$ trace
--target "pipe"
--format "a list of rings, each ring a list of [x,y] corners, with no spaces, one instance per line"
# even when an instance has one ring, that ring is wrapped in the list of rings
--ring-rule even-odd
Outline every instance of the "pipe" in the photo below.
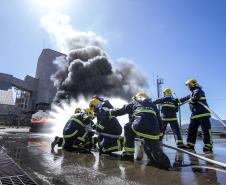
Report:
[[[215,116],[218,120],[225,128],[226,130],[226,125],[220,117],[211,109],[203,103],[199,101],[198,102],[198,103],[208,110],[211,114]],[[178,105],[180,106],[184,105],[184,104],[189,102],[190,101],[186,101]]]
[[[207,158],[200,155],[198,155],[183,149],[174,147],[169,145],[163,144],[163,146],[168,148],[182,152],[197,158],[205,161],[212,164],[217,165],[221,167],[226,168],[226,164],[224,163],[223,163]]]
[[[189,100],[182,103],[177,104],[180,106],[178,107],[185,105],[183,104],[189,103]]]
[[[97,132],[96,130],[90,130],[90,132],[93,132],[95,134],[104,136],[112,138],[119,138],[123,136],[119,135],[115,135],[104,133]]]
[[[163,143],[162,145],[165,147],[175,150],[182,152],[197,158],[203,160],[212,164],[217,165],[221,167],[226,168],[226,164],[224,163],[223,163],[207,158],[200,155],[198,155],[183,149],[171,146]],[[142,141],[143,141],[143,139],[137,138],[136,138],[137,140]]]
[[[226,164],[224,163],[219,162],[205,157],[198,155],[183,149],[174,147],[169,145],[163,144],[163,146],[168,148],[176,150],[187,154],[200,159],[215,165],[217,165],[221,167],[226,168]],[[113,138],[119,138],[122,136],[118,135],[113,135],[105,133],[100,133],[95,130],[92,130],[90,131],[98,135],[101,135]],[[143,141],[143,139],[137,138],[136,139],[138,140]]]
[[[211,109],[203,103],[199,101],[198,102],[198,103],[208,110],[208,111],[216,117],[222,125],[226,128],[226,125],[218,115]]]

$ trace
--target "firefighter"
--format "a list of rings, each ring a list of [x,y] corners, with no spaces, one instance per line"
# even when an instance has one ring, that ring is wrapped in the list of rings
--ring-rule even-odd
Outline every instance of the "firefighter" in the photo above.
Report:
[[[183,142],[181,135],[177,118],[178,107],[178,103],[177,102],[172,95],[172,90],[168,88],[167,88],[163,90],[164,97],[162,98],[157,99],[154,101],[152,102],[155,104],[159,104],[161,107],[161,113],[163,126],[162,133],[163,133],[162,138],[164,137],[165,131],[168,123],[169,123],[174,135],[176,142],[178,148],[182,148],[184,147]]]
[[[79,107],[76,107],[75,111],[73,112],[75,113],[79,113],[83,110]]]
[[[203,140],[204,144],[203,151],[206,152],[212,152],[213,142],[212,143],[211,131],[211,127],[210,118],[211,116],[209,111],[200,104],[197,102],[201,102],[208,106],[204,91],[203,91],[201,87],[195,79],[188,79],[185,84],[191,92],[191,94],[185,97],[178,100],[180,103],[189,102],[189,104],[191,112],[190,122],[189,126],[188,133],[186,148],[189,149],[194,150],[194,146],[195,146],[198,128],[200,126],[201,126],[203,134]]]
[[[106,116],[106,110],[110,110],[108,109],[113,107],[108,100],[105,100],[96,96],[90,101],[89,106],[95,113],[96,119],[97,117],[97,122],[95,126],[96,127],[96,131],[100,134],[98,137],[98,141],[99,149],[100,153],[110,154],[112,152],[121,150],[121,145],[120,138],[113,138],[109,136],[104,135],[104,134],[108,134],[118,136],[120,136],[122,132],[122,128],[119,122],[116,117],[110,117]],[[102,132],[103,135],[101,135]]]
[[[161,148],[160,133],[158,113],[157,107],[153,104],[150,98],[143,92],[138,92],[135,96],[133,101],[123,106],[122,108],[110,110],[109,112],[109,116],[120,116],[126,114],[132,115],[131,123],[126,126],[124,131],[125,133],[125,145],[123,151],[123,157],[131,160],[133,159],[134,151],[134,142],[136,137],[144,138],[144,149],[152,164],[157,165],[162,168],[169,169],[171,165],[168,157],[164,153]]]
[[[76,146],[82,147],[87,146],[87,142],[89,144],[89,148],[91,148],[92,141],[91,140],[93,134],[89,132],[89,128],[88,130],[87,128],[92,126],[93,124],[92,119],[94,118],[94,114],[92,110],[90,108],[86,108],[82,112],[81,109],[76,108],[75,113],[68,121],[64,127],[63,132],[63,138],[57,137],[55,139],[52,143],[51,146],[52,150],[54,150],[55,145],[62,146],[64,150],[71,151],[77,150],[72,146],[78,145]]]

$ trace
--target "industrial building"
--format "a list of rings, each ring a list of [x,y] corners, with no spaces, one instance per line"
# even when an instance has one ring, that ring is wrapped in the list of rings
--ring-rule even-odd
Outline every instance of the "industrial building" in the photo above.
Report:
[[[45,110],[49,109],[54,98],[56,93],[56,89],[53,84],[50,78],[52,74],[56,72],[57,69],[55,64],[53,62],[56,58],[65,54],[49,49],[43,49],[38,59],[35,77],[27,75],[23,80],[17,78],[10,74],[0,73],[0,121],[13,122],[8,119],[15,119],[12,117],[16,117],[22,119],[26,114],[29,118],[30,115],[39,109]],[[12,88],[16,89],[15,102],[13,100],[13,95]]]

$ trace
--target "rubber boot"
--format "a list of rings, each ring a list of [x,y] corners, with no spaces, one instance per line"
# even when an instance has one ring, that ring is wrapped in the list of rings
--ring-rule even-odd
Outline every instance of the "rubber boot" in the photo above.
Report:
[[[151,152],[151,155],[149,159],[150,159],[151,163],[155,165],[160,168],[168,170],[171,168],[171,164],[169,159],[167,155],[161,150],[157,149],[153,149]]]
[[[61,138],[57,136],[56,136],[54,140],[51,144],[51,150],[54,150],[54,148],[58,143],[58,147],[61,141],[61,145],[62,143],[61,139],[63,138]]]
[[[144,146],[144,150],[150,160],[150,164],[159,168],[169,170],[171,168],[171,164],[169,159],[168,157],[163,151],[160,147],[160,142],[158,141],[151,141],[151,142],[146,140]]]
[[[184,147],[184,149],[194,151],[195,149],[193,145],[189,144],[185,144]]]

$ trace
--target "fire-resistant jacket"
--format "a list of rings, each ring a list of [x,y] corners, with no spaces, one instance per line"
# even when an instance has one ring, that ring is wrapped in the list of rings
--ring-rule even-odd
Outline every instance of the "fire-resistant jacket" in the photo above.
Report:
[[[154,102],[153,100],[153,104],[158,104],[162,107],[161,108],[162,121],[177,121],[177,114],[176,114],[178,111],[178,104],[176,100],[171,96],[167,96],[167,97],[160,98],[155,100]]]
[[[90,123],[91,125],[93,124],[92,120],[88,117],[86,113],[80,112],[82,113],[77,113],[72,116],[68,121],[65,126],[63,130],[63,137],[65,138],[69,138],[74,136],[75,135],[80,132],[82,135],[85,131],[85,126],[89,125]]]
[[[131,102],[123,106],[122,108],[118,109],[114,109],[109,111],[109,115],[112,116],[120,116],[125,114],[129,114],[133,116],[132,120],[131,118],[132,124],[132,128],[135,133],[139,136],[145,138],[153,140],[159,140],[160,136],[160,128],[159,123],[160,119],[158,110],[156,106],[152,103],[150,99],[145,99],[143,100],[139,100]]]
[[[115,135],[121,135],[122,131],[122,128],[119,122],[116,117],[110,117],[107,115],[107,111],[113,107],[109,101],[107,100],[102,100],[102,107],[98,108],[95,109],[95,114],[97,118],[96,130],[99,132]]]
[[[208,106],[205,95],[204,91],[200,88],[202,87],[196,87],[192,89],[191,90],[191,94],[183,98],[179,99],[179,102],[183,103],[189,100],[189,104],[191,112],[192,112],[191,119],[195,119],[203,117],[209,117],[211,116],[209,111],[204,107],[200,104],[197,102],[201,102],[203,103],[207,106]]]

